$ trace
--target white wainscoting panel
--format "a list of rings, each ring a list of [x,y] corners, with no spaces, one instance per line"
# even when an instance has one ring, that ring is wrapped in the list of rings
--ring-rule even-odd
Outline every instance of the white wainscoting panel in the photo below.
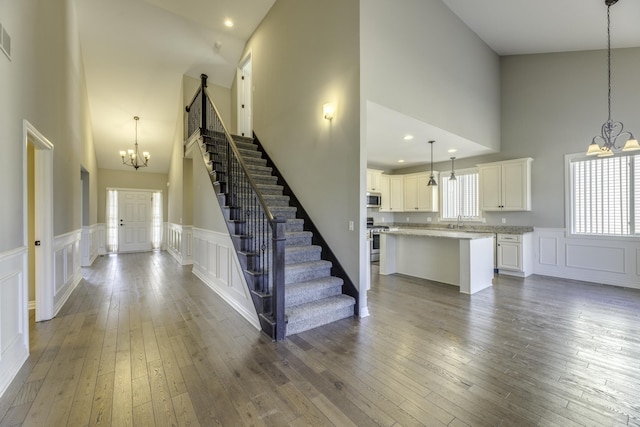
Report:
[[[257,329],[261,329],[258,317],[232,242],[228,234],[196,228],[193,228],[193,237],[195,252],[193,256],[193,273],[251,323]]]
[[[640,274],[640,239],[634,238],[621,238],[569,236],[565,229],[551,228],[534,228],[534,273],[549,276],[586,281],[596,283],[640,289],[640,282],[637,278]]]
[[[549,237],[539,236],[539,252],[540,256],[539,259],[539,263],[543,265],[554,266],[558,266],[558,242],[557,238],[553,237]]]
[[[27,247],[22,247],[0,254],[0,397],[3,394],[26,360],[29,354],[28,300],[27,265]]]
[[[82,233],[82,230],[77,230],[54,238],[54,313],[57,314],[69,297],[72,292],[80,282],[82,278],[81,267],[80,245]]]
[[[81,266],[86,267],[91,266],[94,261],[100,253],[100,247],[105,248],[104,240],[105,233],[104,224],[95,224],[91,226],[83,226],[82,230],[81,245]]]
[[[182,265],[186,265],[193,264],[193,227],[177,224],[169,223],[167,229],[167,251]]]

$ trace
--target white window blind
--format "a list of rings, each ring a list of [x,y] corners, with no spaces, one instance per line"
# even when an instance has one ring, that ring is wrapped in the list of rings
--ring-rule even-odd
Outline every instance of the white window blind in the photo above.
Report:
[[[162,200],[162,192],[154,192],[152,198],[152,249],[161,249],[162,241],[163,237],[163,233]]]
[[[479,174],[475,171],[466,173],[458,172],[456,176],[456,180],[452,181],[446,176],[441,177],[442,199],[442,209],[441,218],[444,220],[456,220],[460,214],[464,219],[477,219],[480,217],[479,206]]]
[[[118,197],[117,190],[107,190],[106,213],[106,250],[109,252],[117,252],[118,248]]]
[[[634,161],[636,168],[640,166],[639,156],[616,156],[612,157],[591,159],[579,159],[571,163],[572,205],[572,229],[574,234],[605,235],[614,235],[619,236],[632,235],[632,221],[636,224],[634,232],[638,233],[638,221],[633,221],[632,208],[635,204],[636,218],[640,213],[637,209],[640,205],[639,179],[635,178],[635,186],[632,181]],[[635,195],[631,190],[635,187]]]

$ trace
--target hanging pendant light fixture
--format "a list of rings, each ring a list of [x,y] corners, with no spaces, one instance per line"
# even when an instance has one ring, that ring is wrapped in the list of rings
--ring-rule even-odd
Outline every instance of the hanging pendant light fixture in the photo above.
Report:
[[[632,133],[625,131],[622,122],[614,122],[611,117],[611,45],[610,22],[610,7],[615,4],[619,0],[604,0],[607,7],[607,47],[608,69],[608,119],[602,126],[600,135],[595,136],[589,146],[586,154],[590,156],[593,155],[600,157],[612,156],[616,152],[620,151],[620,147],[615,144],[619,137],[627,137],[627,141],[621,151],[629,151],[640,150],[640,146]]]
[[[431,146],[431,174],[427,185],[430,186],[437,186],[437,183],[434,176],[433,167],[433,146],[434,140],[429,140],[431,141],[428,141]]]
[[[454,161],[456,157],[451,157],[451,165],[452,163],[451,170],[451,174],[449,178],[449,181],[456,181],[457,179],[455,175],[454,166]]]
[[[134,149],[130,149],[127,151],[120,151],[120,155],[122,159],[123,164],[130,166],[137,170],[142,167],[147,167],[150,156],[150,152],[144,151],[142,154],[142,161],[140,156],[137,138],[137,134],[139,117],[134,115],[135,125],[135,140]]]

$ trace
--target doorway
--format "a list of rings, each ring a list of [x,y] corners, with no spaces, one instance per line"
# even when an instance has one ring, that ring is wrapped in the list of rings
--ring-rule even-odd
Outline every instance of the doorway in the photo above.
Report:
[[[251,52],[249,52],[240,63],[237,71],[238,101],[237,99],[238,111],[238,134],[242,136],[252,137],[253,133],[252,126],[252,92],[253,88],[252,83],[252,63]]]
[[[23,154],[24,164],[23,189],[24,210],[27,214],[23,230],[24,246],[28,248],[28,277],[27,284],[32,283],[33,293],[29,290],[30,307],[35,308],[35,321],[49,320],[54,317],[53,244],[53,153],[54,146],[32,125],[25,119],[23,125],[23,135],[24,145]]]
[[[152,228],[152,203],[153,193],[145,191],[135,191],[119,190],[118,195],[118,252],[127,252],[152,251],[152,246],[151,232]]]

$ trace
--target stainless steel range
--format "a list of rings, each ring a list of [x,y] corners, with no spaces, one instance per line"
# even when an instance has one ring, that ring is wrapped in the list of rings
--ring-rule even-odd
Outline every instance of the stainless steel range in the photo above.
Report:
[[[367,217],[367,229],[370,235],[370,243],[371,247],[370,254],[370,261],[375,262],[379,261],[380,253],[380,232],[385,231],[390,228],[387,226],[374,225],[374,221],[373,217]]]

